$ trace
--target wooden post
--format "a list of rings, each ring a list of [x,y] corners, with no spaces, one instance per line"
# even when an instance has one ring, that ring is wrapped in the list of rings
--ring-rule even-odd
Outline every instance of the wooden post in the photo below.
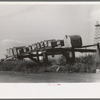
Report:
[[[39,65],[41,65],[43,64],[36,59],[31,56],[29,56],[30,59],[35,62]]]
[[[48,58],[47,53],[43,53],[43,61],[46,65],[48,62]]]
[[[62,53],[65,58],[67,63],[71,63],[71,58],[69,56],[69,52],[67,51],[63,51]]]
[[[72,56],[71,60],[72,58],[71,62],[74,63],[75,61],[75,52],[73,47],[72,50]]]
[[[99,63],[100,63],[100,43],[98,43],[97,46],[96,58],[96,62]]]
[[[40,61],[39,58],[38,51],[36,51],[37,59],[39,61]]]

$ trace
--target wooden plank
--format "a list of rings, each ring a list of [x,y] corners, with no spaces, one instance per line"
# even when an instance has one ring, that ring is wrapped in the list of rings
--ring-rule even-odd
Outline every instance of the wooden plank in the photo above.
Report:
[[[59,47],[61,48],[51,48],[41,49],[37,51],[46,52],[52,52],[53,53],[65,51],[70,51],[71,53],[72,49],[73,48],[63,48]],[[83,46],[79,48],[75,48],[75,52],[96,52],[96,49],[84,49],[87,47],[97,46],[97,44],[93,44],[95,45],[89,45]],[[34,52],[36,52],[35,50]]]
[[[98,45],[96,44],[92,44],[94,45],[86,45],[79,48],[91,47],[96,46]]]
[[[64,51],[67,51],[72,52],[72,48],[67,49],[65,48],[58,48],[54,49],[51,49],[47,50],[47,52],[51,52],[56,53],[60,52],[60,53]],[[96,52],[96,49],[86,49],[74,48],[75,52]]]
[[[75,49],[77,48],[73,49],[76,51],[74,52],[82,52],[80,53],[87,52],[96,52],[98,50],[94,49]]]

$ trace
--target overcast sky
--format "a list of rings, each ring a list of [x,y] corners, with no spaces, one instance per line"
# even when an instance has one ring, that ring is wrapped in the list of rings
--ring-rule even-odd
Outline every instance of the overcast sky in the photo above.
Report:
[[[36,4],[32,3],[30,4],[24,3],[18,4],[16,3],[12,4],[8,3],[8,4],[3,3],[1,4],[0,5],[0,59],[5,54],[5,50],[8,48],[15,46],[26,45],[26,46],[43,40],[52,39],[63,39],[65,35],[72,34],[72,35],[75,34],[81,35],[83,41],[83,45],[87,44],[91,44],[93,43],[94,27],[95,23],[97,20],[100,21],[100,4],[97,5],[97,4],[87,5],[79,4],[74,5],[74,4],[50,4]]]

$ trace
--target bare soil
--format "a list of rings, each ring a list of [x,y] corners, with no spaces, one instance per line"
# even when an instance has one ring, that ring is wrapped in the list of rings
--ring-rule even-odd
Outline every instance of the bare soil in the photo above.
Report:
[[[9,71],[1,71],[0,74],[0,83],[60,83],[58,82],[63,83],[78,83],[82,82],[80,83],[88,82],[86,83],[90,82],[88,83],[93,82],[100,82],[100,72],[94,73],[71,73],[63,72],[53,73],[49,72],[39,73],[27,74],[29,73],[24,73]]]

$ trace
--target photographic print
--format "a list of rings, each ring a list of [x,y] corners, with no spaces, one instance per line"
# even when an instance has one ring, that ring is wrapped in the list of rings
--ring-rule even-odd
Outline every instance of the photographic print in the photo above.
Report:
[[[7,99],[11,98],[18,99],[24,98],[27,99],[40,99],[47,98],[52,99],[65,98],[69,99],[75,98],[79,99],[80,98],[100,98],[100,39],[100,2],[42,2],[16,2],[10,2],[4,1],[6,2],[0,2],[0,98]]]
[[[72,3],[67,2],[63,3],[59,3],[51,2],[53,3],[37,2],[26,3],[24,2],[1,2],[0,5],[0,82],[3,83],[85,83],[100,82],[100,26],[100,17],[99,19],[100,11],[100,3]],[[59,85],[61,84],[56,84]]]

